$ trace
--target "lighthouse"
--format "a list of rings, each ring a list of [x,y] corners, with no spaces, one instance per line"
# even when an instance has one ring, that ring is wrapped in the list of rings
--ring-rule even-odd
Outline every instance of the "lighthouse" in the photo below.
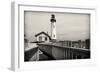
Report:
[[[51,38],[52,40],[56,40],[56,27],[55,23],[56,23],[55,15],[53,14],[52,13],[50,21],[51,23]]]

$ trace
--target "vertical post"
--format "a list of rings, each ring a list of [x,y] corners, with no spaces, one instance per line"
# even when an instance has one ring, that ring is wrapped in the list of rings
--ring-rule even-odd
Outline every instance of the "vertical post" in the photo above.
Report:
[[[37,53],[37,57],[36,61],[39,61],[39,47]]]

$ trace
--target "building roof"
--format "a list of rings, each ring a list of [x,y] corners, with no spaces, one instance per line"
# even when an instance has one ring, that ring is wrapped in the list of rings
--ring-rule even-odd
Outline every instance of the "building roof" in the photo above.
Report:
[[[43,34],[49,37],[50,41],[51,39],[51,38],[48,34],[43,31],[41,32],[36,34],[35,37],[39,36],[39,35]]]

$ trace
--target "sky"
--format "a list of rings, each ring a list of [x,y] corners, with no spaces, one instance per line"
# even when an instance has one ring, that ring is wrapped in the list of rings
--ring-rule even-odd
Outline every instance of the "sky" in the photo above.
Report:
[[[34,35],[42,31],[47,32],[48,32],[49,36],[51,32],[50,28],[51,30],[51,21],[50,23],[51,14],[54,14],[56,19],[56,27],[57,39],[62,40],[84,40],[90,38],[90,15],[88,14],[82,14],[76,13],[78,14],[74,13],[58,13],[52,12],[54,13],[50,12],[39,12],[25,11],[24,13],[25,17],[24,20],[25,18],[24,24],[25,22],[25,27],[24,29],[26,37],[30,40],[34,39]]]

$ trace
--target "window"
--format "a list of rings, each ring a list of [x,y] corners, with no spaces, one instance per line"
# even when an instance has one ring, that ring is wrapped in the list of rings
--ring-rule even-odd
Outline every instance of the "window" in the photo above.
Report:
[[[53,25],[53,28],[55,28],[55,25]]]
[[[45,41],[47,41],[47,37],[45,37]]]
[[[55,34],[54,37],[55,39]]]
[[[39,41],[42,41],[42,36],[39,36]]]

